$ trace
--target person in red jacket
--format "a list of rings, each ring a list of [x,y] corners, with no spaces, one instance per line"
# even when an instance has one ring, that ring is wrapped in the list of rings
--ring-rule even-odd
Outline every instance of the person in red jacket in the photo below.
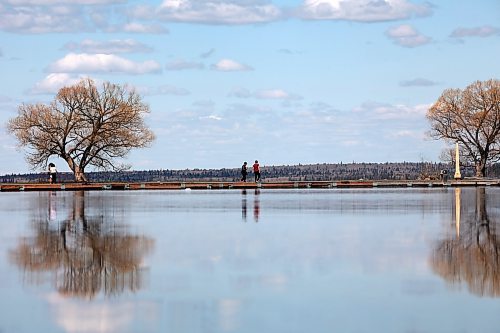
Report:
[[[260,176],[260,169],[259,165],[258,160],[255,160],[255,163],[253,165],[253,173],[254,171],[255,182],[256,182],[260,181],[261,177]]]

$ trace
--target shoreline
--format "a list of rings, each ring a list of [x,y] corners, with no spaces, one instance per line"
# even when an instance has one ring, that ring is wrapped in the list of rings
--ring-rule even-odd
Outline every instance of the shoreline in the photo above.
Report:
[[[500,179],[465,179],[461,180],[451,180],[446,182],[433,180],[414,181],[416,180],[400,181],[385,180],[375,181],[366,180],[350,181],[287,181],[279,182],[273,181],[256,183],[254,182],[223,182],[219,181],[209,182],[193,182],[189,181],[183,182],[111,182],[77,183],[72,182],[52,184],[46,183],[0,183],[0,192],[39,191],[84,191],[107,190],[184,190],[188,189],[197,190],[250,189],[289,189],[320,188],[324,189],[363,188],[403,188],[456,187],[500,186]]]

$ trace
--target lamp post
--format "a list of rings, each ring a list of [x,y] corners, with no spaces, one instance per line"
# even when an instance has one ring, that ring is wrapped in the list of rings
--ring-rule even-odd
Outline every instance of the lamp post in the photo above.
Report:
[[[454,179],[456,180],[461,179],[460,167],[459,154],[459,147],[458,142],[456,142],[455,153],[455,170]]]

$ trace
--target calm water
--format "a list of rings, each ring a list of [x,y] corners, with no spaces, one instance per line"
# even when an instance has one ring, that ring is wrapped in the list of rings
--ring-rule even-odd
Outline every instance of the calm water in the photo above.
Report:
[[[500,188],[439,189],[283,190],[70,192],[0,193],[0,332],[274,332],[500,332]]]

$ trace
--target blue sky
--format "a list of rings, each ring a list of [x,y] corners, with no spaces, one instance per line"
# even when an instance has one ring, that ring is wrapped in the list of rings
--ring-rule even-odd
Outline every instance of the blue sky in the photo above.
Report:
[[[133,151],[126,161],[135,169],[238,168],[243,161],[258,160],[264,165],[353,162],[437,161],[445,143],[426,138],[429,125],[425,117],[426,111],[446,88],[464,88],[474,81],[500,77],[500,2],[496,0],[461,1],[359,0],[295,0],[291,1],[241,0],[177,0],[151,1],[101,0],[0,0],[0,121],[2,125],[15,116],[20,103],[50,102],[60,87],[77,82],[82,77],[134,86],[143,96],[152,111],[146,120],[158,137],[150,148]],[[0,174],[27,172],[31,170],[15,141],[2,127],[0,134]],[[54,159],[60,170],[68,170],[63,161]]]

